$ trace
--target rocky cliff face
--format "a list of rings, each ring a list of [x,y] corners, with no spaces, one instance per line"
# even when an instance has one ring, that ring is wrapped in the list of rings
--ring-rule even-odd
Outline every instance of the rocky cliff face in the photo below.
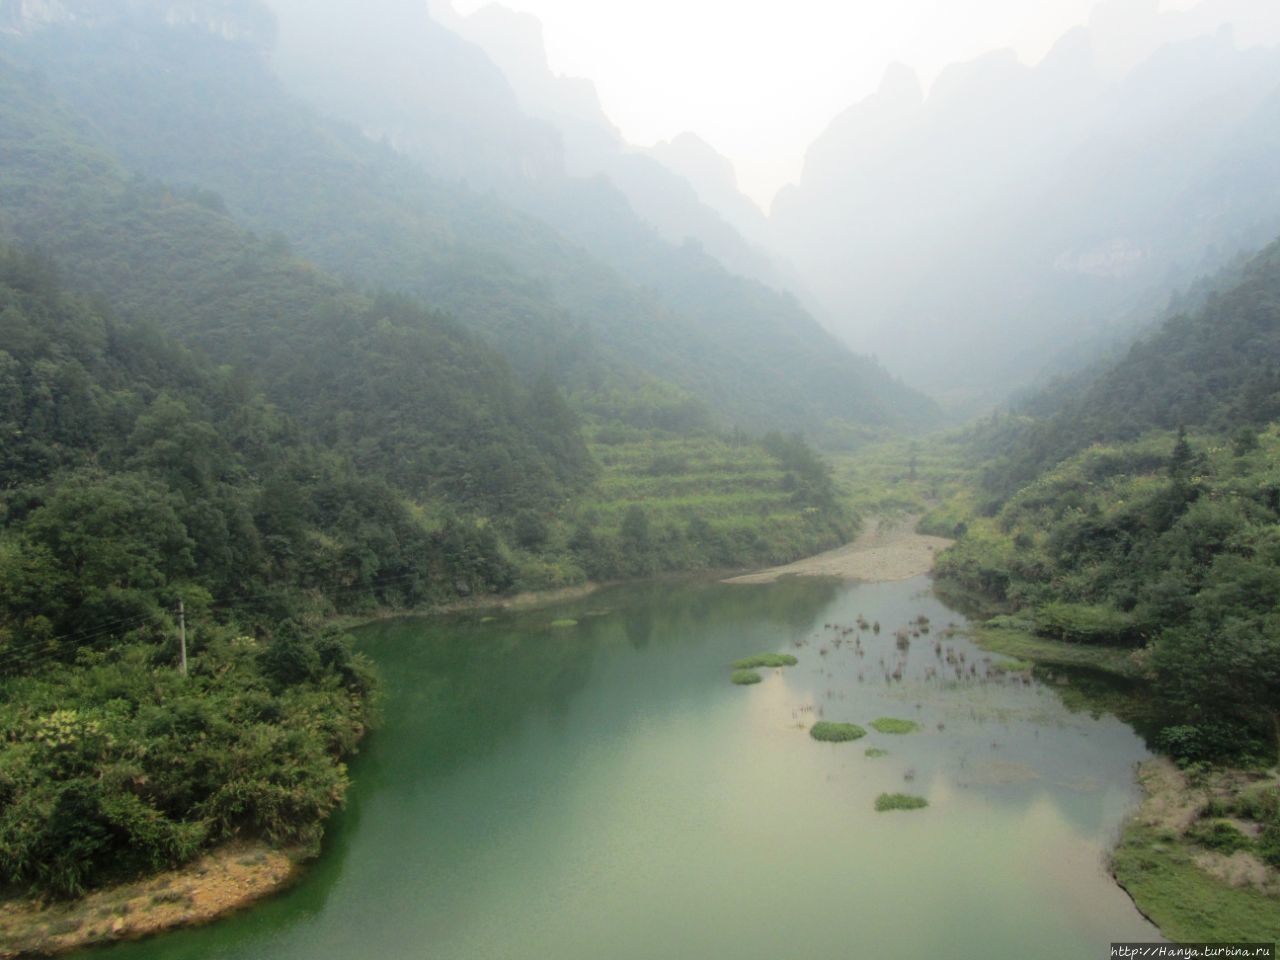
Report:
[[[148,18],[171,27],[194,27],[229,41],[265,48],[270,47],[275,39],[275,18],[255,0],[118,0],[109,4],[96,0],[0,0],[0,32],[30,34],[50,27],[71,24],[97,26]]]

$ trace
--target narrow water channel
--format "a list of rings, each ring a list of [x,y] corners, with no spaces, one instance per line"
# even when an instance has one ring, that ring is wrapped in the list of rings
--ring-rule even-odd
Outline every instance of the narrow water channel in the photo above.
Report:
[[[324,856],[295,891],[214,926],[96,952],[96,957],[264,960],[400,960],[588,960],[978,957],[1009,960],[1104,957],[1110,942],[1160,939],[1105,873],[1105,854],[1137,799],[1132,770],[1148,754],[1138,736],[1115,718],[1071,711],[1059,688],[989,668],[992,659],[962,637],[942,638],[948,623],[961,621],[918,580],[858,586],[806,579],[755,586],[694,582],[616,588],[560,608],[502,617],[404,621],[367,627],[360,640],[385,679],[384,721],[354,765],[355,785],[348,808],[333,824]],[[798,666],[763,672],[763,683],[739,688],[729,682],[731,660],[765,650],[795,653]],[[805,730],[818,717],[859,723],[870,732],[852,744],[817,743]],[[926,796],[923,811],[876,813],[873,801],[883,791]],[[922,729],[907,735],[878,734],[868,724],[883,716],[914,720]],[[924,616],[930,629],[899,650],[894,630]],[[882,630],[857,630],[859,615]]]

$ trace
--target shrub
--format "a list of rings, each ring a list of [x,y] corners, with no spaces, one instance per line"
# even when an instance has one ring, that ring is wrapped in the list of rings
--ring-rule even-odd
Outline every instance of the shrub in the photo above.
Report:
[[[1252,841],[1244,835],[1232,824],[1221,820],[1215,820],[1198,823],[1187,832],[1188,838],[1205,847],[1228,855],[1244,849],[1250,849],[1253,845]]]

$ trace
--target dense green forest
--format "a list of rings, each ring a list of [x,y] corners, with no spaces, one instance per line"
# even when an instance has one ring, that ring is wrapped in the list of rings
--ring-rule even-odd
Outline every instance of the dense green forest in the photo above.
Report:
[[[0,658],[7,737],[0,758],[2,884],[66,896],[104,881],[187,859],[208,844],[241,831],[281,842],[315,841],[321,820],[343,796],[345,757],[368,722],[370,675],[343,637],[325,625],[333,614],[420,607],[458,597],[600,577],[786,559],[840,540],[849,533],[824,463],[798,438],[670,437],[602,430],[595,443],[605,467],[601,480],[573,415],[546,380],[522,389],[487,351],[470,346],[486,376],[453,383],[453,404],[466,400],[527,444],[498,432],[455,442],[407,419],[367,419],[334,433],[326,416],[293,415],[271,402],[242,371],[211,364],[150,325],[117,319],[106,307],[63,292],[57,266],[46,256],[7,249],[0,258],[0,432],[4,439],[0,478]],[[350,344],[367,345],[370,368],[443,354],[412,352],[415,338],[394,327],[397,318],[423,319],[421,310],[399,299],[348,300]],[[350,417],[403,403],[418,380],[376,379],[385,395],[345,391]],[[181,600],[189,627],[191,678],[179,678],[176,607]],[[388,337],[385,355],[361,334]],[[448,360],[466,362],[464,337]],[[344,383],[342,371],[332,370],[328,388]],[[323,410],[322,384],[312,396]]]
[[[342,606],[363,592],[406,599],[423,590],[432,564],[446,565],[446,544],[394,540],[418,529],[402,506],[374,484],[353,479],[351,467],[300,441],[298,429],[230,371],[214,368],[149,328],[122,324],[59,291],[55,268],[44,258],[7,251],[0,255],[0,395],[4,461],[0,468],[0,699],[5,733],[0,755],[0,886],[66,896],[105,881],[184,861],[212,842],[243,830],[281,843],[315,843],[322,819],[341,799],[347,778],[343,764],[369,721],[371,676],[344,638],[312,615],[318,597]],[[179,674],[177,603],[187,614],[190,675]],[[362,584],[360,569],[377,555],[378,577]]]

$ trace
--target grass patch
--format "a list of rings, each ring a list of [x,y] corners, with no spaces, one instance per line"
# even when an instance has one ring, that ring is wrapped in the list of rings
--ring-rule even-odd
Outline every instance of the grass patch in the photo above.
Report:
[[[566,629],[576,627],[578,623],[577,619],[567,618],[552,620],[549,626],[553,629]]]
[[[1232,824],[1222,820],[1210,820],[1195,824],[1186,833],[1187,839],[1209,849],[1228,855],[1241,850],[1252,850],[1255,843]]]
[[[872,721],[871,726],[880,733],[889,734],[907,734],[919,731],[922,727],[916,721],[887,717],[882,717]]]
[[[889,751],[885,749],[877,747],[869,747],[864,752],[865,756],[872,759],[885,757],[889,755]]]
[[[763,653],[737,660],[732,664],[733,668],[743,670],[759,668],[773,668],[795,666],[798,662],[797,658],[791,654],[769,653]]]
[[[1132,657],[1132,650],[1094,645],[1085,645],[1047,639],[1033,635],[1029,630],[995,625],[989,622],[972,630],[973,639],[985,650],[1004,655],[1012,660],[998,661],[992,667],[1000,670],[999,663],[1018,661],[1027,665],[1016,669],[1028,669],[1033,662],[1060,666],[1089,668],[1132,679],[1139,676],[1140,672]]]
[[[994,671],[1002,673],[1012,673],[1028,671],[1032,669],[1034,664],[1031,660],[1012,659],[1001,659],[993,662],[991,666]]]
[[[866,731],[861,727],[854,724],[828,721],[819,721],[811,727],[809,733],[813,739],[825,742],[845,742],[860,739],[866,735]]]
[[[1131,822],[1112,858],[1111,869],[1117,881],[1169,939],[1176,942],[1275,942],[1280,925],[1280,901],[1246,887],[1232,888],[1197,868],[1192,859],[1192,849],[1173,834]]]
[[[876,798],[875,807],[876,812],[883,812],[899,810],[914,810],[928,807],[928,802],[926,798],[913,795],[898,793],[882,793]]]
[[[743,669],[733,671],[730,677],[733,684],[740,685],[750,685],[760,683],[762,679],[761,675],[753,670]]]

